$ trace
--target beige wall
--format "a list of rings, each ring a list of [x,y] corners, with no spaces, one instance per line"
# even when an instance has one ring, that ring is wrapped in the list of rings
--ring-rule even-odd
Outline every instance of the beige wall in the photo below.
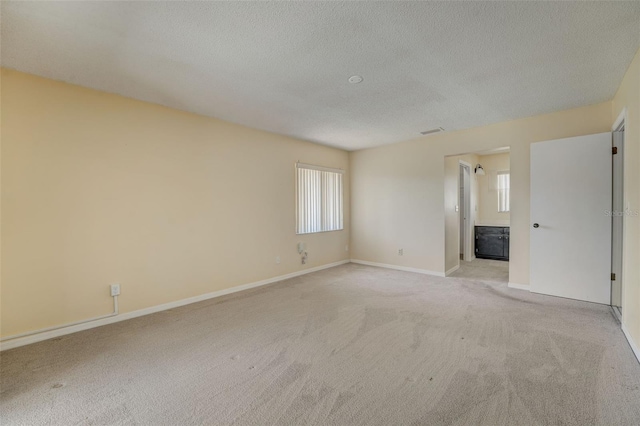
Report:
[[[351,169],[352,208],[351,215],[352,221],[351,236],[352,258],[440,272],[445,272],[445,235],[443,202],[444,198],[444,157],[461,153],[478,152],[510,146],[511,168],[511,224],[510,281],[519,284],[529,284],[529,149],[532,142],[611,131],[611,101],[599,104],[467,130],[432,135],[401,143],[353,152],[350,157]],[[397,256],[397,247],[405,247],[404,256]]]
[[[478,223],[486,225],[500,225],[509,226],[510,222],[510,212],[498,212],[498,192],[496,188],[497,172],[510,170],[510,157],[508,153],[484,155],[479,156],[478,162],[483,166],[486,174],[483,176],[478,176],[479,195],[478,204]]]
[[[478,182],[474,173],[473,169],[478,160],[478,156],[473,154],[466,155],[450,156],[445,158],[444,197],[445,233],[445,271],[448,271],[460,264],[460,219],[461,211],[456,211],[456,206],[460,205],[459,196],[460,198],[459,165],[461,161],[468,163],[471,167],[470,184],[470,200],[471,210],[470,223],[474,224],[476,220],[478,201]],[[474,241],[470,236],[473,251]]]
[[[2,159],[2,302],[1,333],[6,336],[110,313],[113,304],[107,286],[116,281],[121,283],[120,312],[127,312],[347,259],[345,247],[349,242],[349,175],[345,180],[345,230],[304,236],[295,236],[294,187],[294,165],[295,161],[348,169],[348,152],[342,151],[167,108],[7,70],[2,70],[1,117]],[[297,241],[306,241],[309,255],[308,264],[302,266],[296,248]],[[278,254],[283,259],[279,265],[274,261]]]
[[[640,52],[634,59],[613,101],[489,126],[425,137],[402,143],[350,153],[324,147],[216,120],[3,69],[1,76],[2,205],[1,334],[5,336],[109,313],[112,305],[107,286],[115,281],[122,283],[121,313],[301,270],[295,244],[301,240],[307,242],[310,267],[346,259],[350,221],[352,258],[442,272],[446,271],[445,246],[444,176],[445,156],[511,146],[512,207],[510,281],[527,285],[529,277],[529,144],[533,142],[610,131],[612,122],[625,106],[628,112],[625,164],[625,201],[630,210],[640,209]],[[294,236],[293,164],[296,160],[347,169],[345,230],[302,237]],[[640,226],[637,217],[625,217],[624,301],[623,321],[636,342],[640,341]],[[349,173],[352,191],[349,215]],[[279,254],[283,261],[278,266],[273,259]],[[404,256],[397,256],[397,248],[404,248]]]
[[[612,125],[625,107],[627,111],[625,138],[624,179],[624,193],[625,207],[632,212],[640,210],[640,49],[636,54],[612,102]],[[640,266],[640,218],[636,216],[624,216],[623,259],[623,322],[636,345],[640,345]]]

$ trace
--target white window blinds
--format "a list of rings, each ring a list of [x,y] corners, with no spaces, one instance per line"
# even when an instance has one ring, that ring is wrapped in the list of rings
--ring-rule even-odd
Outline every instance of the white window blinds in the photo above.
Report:
[[[343,230],[343,171],[298,163],[296,163],[296,233],[301,234],[339,230]]]
[[[497,173],[498,206],[498,212],[510,212],[510,173],[507,171],[501,171]]]

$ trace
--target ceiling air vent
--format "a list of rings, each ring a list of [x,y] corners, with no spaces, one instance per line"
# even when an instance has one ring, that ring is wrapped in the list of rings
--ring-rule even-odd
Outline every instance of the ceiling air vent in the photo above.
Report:
[[[442,132],[444,131],[444,128],[440,127],[436,128],[420,132],[420,134],[425,135],[427,135]]]

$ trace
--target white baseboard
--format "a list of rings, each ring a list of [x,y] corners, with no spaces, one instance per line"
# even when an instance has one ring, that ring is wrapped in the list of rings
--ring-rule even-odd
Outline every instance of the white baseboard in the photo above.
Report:
[[[384,268],[397,270],[417,273],[436,276],[440,277],[444,277],[446,275],[442,272],[439,272],[422,269],[415,268],[396,265],[386,264],[355,259],[351,259],[352,264],[353,263]]]
[[[206,300],[254,288],[303,275],[345,264],[350,262],[350,259],[336,262],[291,273],[263,280],[184,299],[120,314],[119,315],[97,320],[60,328],[53,330],[40,332],[36,330],[31,334],[27,336],[13,338],[10,336],[4,337],[0,343],[0,351],[8,350],[14,348],[61,336],[122,321],[170,309]]]
[[[521,284],[509,282],[508,283],[507,287],[511,288],[528,291],[530,291],[530,286],[528,285]]]
[[[624,323],[621,323],[621,328],[638,362],[640,362],[640,349],[636,343],[635,343],[627,329]]]
[[[457,265],[450,269],[445,272],[445,276],[449,276],[450,274],[454,272],[460,268],[460,264]]]

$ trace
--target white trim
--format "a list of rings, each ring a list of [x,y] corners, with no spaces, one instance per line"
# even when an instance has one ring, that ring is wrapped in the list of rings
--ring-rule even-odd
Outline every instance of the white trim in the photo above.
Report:
[[[625,124],[628,120],[627,119],[627,109],[628,108],[624,107],[615,121],[612,127],[612,131],[617,131],[620,126],[624,121]]]
[[[462,182],[463,190],[463,194],[464,202],[463,209],[458,209],[458,231],[463,233],[463,246],[462,248],[463,260],[467,261],[471,261],[474,255],[474,251],[472,247],[473,234],[473,230],[471,202],[471,184],[472,177],[477,178],[471,171],[473,167],[471,164],[463,160],[459,160],[459,167],[465,168],[468,172],[468,185],[464,185],[464,180],[460,183],[460,173],[458,173],[458,192]],[[468,213],[467,221],[465,223],[466,230],[460,229],[460,215],[464,215]],[[460,195],[459,193],[456,201],[459,206],[460,199]]]
[[[61,336],[93,328],[118,322],[154,313],[190,304],[226,295],[258,287],[299,276],[345,264],[351,262],[348,260],[340,261],[283,275],[263,280],[184,299],[117,315],[106,318],[48,331],[36,330],[34,333],[24,337],[17,337],[7,336],[6,341],[0,342],[0,351],[8,350],[14,348]]]
[[[631,337],[631,336],[626,327],[624,323],[621,323],[621,328],[638,362],[640,362],[640,349],[638,346]]]
[[[507,287],[510,288],[528,291],[530,291],[530,285],[518,284],[519,283],[508,282],[508,283]]]
[[[407,267],[396,265],[386,264],[355,259],[351,259],[352,263],[378,267],[397,270],[417,273],[436,276],[440,277],[444,277],[446,275],[442,272],[439,272],[422,269]]]
[[[445,272],[445,276],[449,276],[450,274],[454,272],[460,268],[460,264],[457,265],[450,269]]]
[[[624,173],[625,147],[626,132],[618,132],[621,126],[626,126],[627,120],[626,106],[621,112],[614,125],[612,133],[612,146],[618,149],[617,157],[613,157],[612,168],[612,209],[624,211],[625,207],[625,201],[624,188],[626,183]],[[623,288],[625,280],[625,243],[626,239],[624,230],[627,228],[627,217],[623,216],[621,219],[621,228],[619,233],[613,232],[619,230],[615,226],[614,217],[611,218],[612,222],[611,235],[611,272],[617,274],[620,285],[620,308],[612,307],[619,317],[619,321],[622,323],[620,310],[625,304]],[[614,281],[611,280],[610,304],[613,305],[613,291]],[[620,201],[619,205],[614,205],[614,201],[619,197]],[[621,133],[621,139],[616,138],[616,133],[620,136]],[[617,268],[616,261],[619,261],[619,269]],[[618,254],[617,245],[620,249]],[[616,182],[619,178],[620,182]]]
[[[619,317],[622,331],[630,346],[638,362],[640,362],[640,349],[639,347],[632,338],[625,324],[620,317],[619,311],[615,307],[611,307],[614,309],[614,314]],[[628,120],[628,114],[627,107],[624,107],[619,114],[612,127],[613,132],[619,131],[624,122],[625,127]],[[624,244],[623,242],[622,264],[622,270],[624,271],[625,264],[624,263]],[[624,295],[624,291],[621,298],[621,305],[625,306]],[[625,146],[623,140],[623,156]],[[623,181],[622,185],[625,186],[624,177],[623,175]],[[623,240],[624,242],[624,234],[623,236]],[[624,274],[623,277],[624,280]]]
[[[26,332],[18,334],[0,338],[0,343],[6,341],[25,337],[30,336],[36,334],[43,333],[65,328],[81,325],[83,324],[97,321],[116,316],[119,314],[118,299],[118,295],[112,295],[114,308],[112,313],[103,315],[96,317],[77,321],[60,325],[45,328],[33,331]]]

